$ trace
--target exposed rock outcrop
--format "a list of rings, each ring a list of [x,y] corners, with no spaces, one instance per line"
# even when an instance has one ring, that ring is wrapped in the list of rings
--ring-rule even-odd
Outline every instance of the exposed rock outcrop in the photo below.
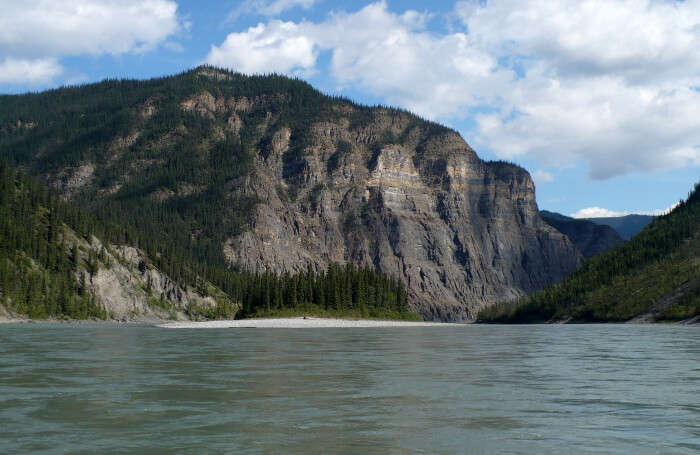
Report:
[[[555,282],[579,267],[583,258],[568,238],[541,220],[537,207],[533,182],[525,170],[507,163],[483,162],[457,132],[396,109],[363,107],[343,99],[327,97],[302,81],[276,76],[246,76],[204,66],[181,75],[144,82],[104,83],[104,90],[123,90],[127,96],[109,96],[111,109],[101,112],[91,89],[75,88],[70,106],[54,109],[19,141],[14,138],[11,146],[36,152],[16,155],[29,174],[42,176],[65,196],[97,212],[116,205],[121,215],[139,219],[139,226],[148,226],[147,235],[160,235],[153,225],[169,219],[183,236],[164,231],[162,242],[179,242],[172,247],[197,250],[203,266],[227,267],[218,249],[235,269],[282,272],[325,268],[331,263],[356,263],[399,278],[407,285],[413,308],[429,320],[471,320],[479,309],[495,302],[516,298]],[[85,125],[109,125],[78,128],[69,142],[55,125],[77,128],[67,121],[66,111],[74,118],[86,118]],[[13,129],[17,118],[33,117],[14,108],[1,108]],[[55,106],[54,93],[46,93],[46,105]],[[50,158],[55,167],[42,166]]]
[[[433,136],[419,127],[410,128],[410,116],[380,112],[370,126],[353,130],[346,119],[313,125],[310,144],[291,173],[283,156],[289,152],[288,129],[276,131],[266,156],[258,160],[255,172],[238,191],[257,197],[261,201],[252,217],[251,229],[227,242],[223,250],[231,262],[242,268],[280,272],[305,269],[309,262],[321,270],[332,262],[371,265],[381,272],[402,278],[411,293],[414,308],[429,320],[469,320],[484,305],[519,297],[561,279],[581,265],[581,256],[569,239],[542,221],[535,200],[535,189],[528,172],[511,164],[482,162],[458,134],[446,131]],[[379,136],[385,132],[406,138],[386,143],[373,149]]]
[[[152,265],[146,255],[138,249],[130,246],[105,246],[94,236],[88,242],[69,233],[70,237],[66,240],[71,243],[76,242],[81,255],[85,260],[91,251],[96,262],[96,270],[91,272],[82,268],[77,273],[76,279],[85,283],[87,289],[106,310],[111,319],[126,321],[150,321],[167,319],[184,320],[195,318],[204,310],[216,307],[217,299],[224,300],[228,298],[210,284],[205,284],[209,291],[205,295],[190,287],[183,287]]]

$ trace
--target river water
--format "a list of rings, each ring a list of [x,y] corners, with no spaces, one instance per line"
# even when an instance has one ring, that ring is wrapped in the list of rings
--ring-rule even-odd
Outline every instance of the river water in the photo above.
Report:
[[[168,329],[128,324],[0,324],[0,454],[122,453],[161,454],[179,453],[306,454],[473,454],[700,453],[700,327],[604,325],[558,326],[471,326],[354,329]]]

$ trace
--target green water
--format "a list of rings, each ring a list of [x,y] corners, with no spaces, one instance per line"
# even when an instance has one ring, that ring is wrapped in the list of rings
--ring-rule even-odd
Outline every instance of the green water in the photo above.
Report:
[[[0,454],[125,453],[362,454],[543,453],[695,454],[700,452],[700,327],[666,326],[481,326],[367,329],[163,329],[146,326],[39,324],[0,324]]]

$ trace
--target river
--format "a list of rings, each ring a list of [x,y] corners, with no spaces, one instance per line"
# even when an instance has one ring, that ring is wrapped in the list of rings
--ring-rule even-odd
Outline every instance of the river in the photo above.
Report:
[[[700,327],[669,325],[564,325],[290,329],[166,329],[143,325],[37,323],[0,325],[0,454],[122,453],[161,454],[239,453],[244,454],[539,454],[634,453],[695,454],[700,452]]]

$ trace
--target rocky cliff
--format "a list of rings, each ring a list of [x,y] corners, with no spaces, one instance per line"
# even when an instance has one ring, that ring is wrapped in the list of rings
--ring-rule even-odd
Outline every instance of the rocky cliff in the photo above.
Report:
[[[527,172],[507,163],[483,163],[459,135],[448,130],[432,136],[420,126],[410,127],[409,115],[376,109],[374,121],[367,127],[353,130],[346,119],[315,124],[297,173],[285,179],[284,156],[288,152],[290,132],[285,127],[274,132],[270,150],[258,158],[254,172],[241,190],[260,199],[252,218],[251,229],[227,241],[225,250],[230,261],[244,268],[260,270],[271,268],[277,272],[301,269],[309,262],[323,269],[329,262],[371,264],[381,272],[402,278],[411,292],[416,310],[429,319],[464,320],[472,318],[476,310],[490,303],[515,298],[559,280],[579,266],[580,255],[568,239],[540,220],[535,200],[535,188]],[[407,139],[371,147],[377,142],[376,137],[387,132],[394,136],[402,135]]]
[[[482,161],[458,133],[397,109],[369,108],[318,93],[304,83],[279,77],[247,77],[210,68],[201,68],[176,77],[143,82],[102,83],[112,104],[119,121],[92,120],[99,103],[87,101],[100,87],[91,86],[61,93],[65,106],[40,116],[22,107],[21,99],[11,98],[13,109],[0,110],[0,131],[12,139],[11,157],[33,173],[42,176],[66,197],[89,204],[113,202],[132,216],[164,219],[163,210],[172,215],[181,230],[196,244],[215,245],[228,263],[239,269],[282,272],[306,269],[309,264],[321,270],[331,262],[370,265],[380,272],[402,278],[409,291],[413,308],[429,320],[469,320],[484,306],[523,295],[558,281],[581,265],[583,258],[568,238],[540,219],[533,183],[527,171],[508,163]],[[61,126],[67,117],[85,129],[77,138],[62,137]],[[35,125],[31,130],[16,130],[17,118]]]
[[[142,251],[131,246],[112,246],[105,248],[99,240],[93,237],[89,242],[76,238],[84,251],[104,251],[102,260],[93,275],[83,269],[79,270],[77,279],[82,280],[87,284],[87,289],[106,310],[109,318],[122,321],[186,320],[203,318],[214,312],[218,306],[229,299],[209,283],[203,285],[205,289],[199,290],[175,282],[168,276],[156,268]]]
[[[657,322],[683,321],[697,324],[700,320],[700,183],[697,183],[688,197],[667,214],[657,217],[633,238],[586,261],[582,268],[564,279],[561,283],[517,301],[506,302],[484,309],[478,316],[478,320],[485,322],[516,323],[569,322]]]

